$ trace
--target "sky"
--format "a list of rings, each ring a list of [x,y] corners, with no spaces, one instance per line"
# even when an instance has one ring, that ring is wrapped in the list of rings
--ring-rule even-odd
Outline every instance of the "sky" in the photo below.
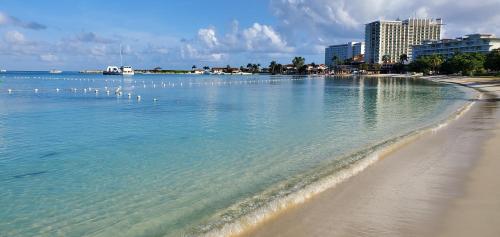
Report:
[[[189,69],[193,66],[237,66],[256,63],[266,66],[273,60],[288,64],[294,56],[303,56],[307,62],[324,63],[324,48],[329,45],[364,40],[364,24],[377,20],[389,20],[419,17],[442,18],[444,22],[442,38],[454,38],[473,33],[491,33],[500,36],[500,0],[484,0],[480,1],[462,0],[261,0],[246,1],[226,0],[172,0],[168,1],[152,0],[133,1],[75,0],[0,0],[0,69],[17,70],[43,70],[54,69],[69,70],[102,69],[109,65],[120,65],[120,46],[121,44],[124,64],[143,69],[158,67],[169,69]]]

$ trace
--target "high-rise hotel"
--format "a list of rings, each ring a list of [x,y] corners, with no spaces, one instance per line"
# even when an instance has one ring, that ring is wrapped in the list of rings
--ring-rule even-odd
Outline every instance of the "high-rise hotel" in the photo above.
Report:
[[[364,42],[349,42],[349,43],[338,45],[332,45],[326,48],[325,51],[325,64],[330,67],[331,67],[335,64],[334,59],[335,58],[343,62],[348,59],[351,59],[364,55],[365,47]]]
[[[365,31],[365,61],[368,63],[381,63],[383,62],[382,58],[386,55],[390,58],[389,62],[393,63],[398,62],[401,55],[406,54],[410,60],[412,57],[412,45],[416,45],[421,44],[425,41],[430,40],[440,40],[442,21],[441,19],[406,19],[408,20],[384,21],[377,21],[366,24]]]

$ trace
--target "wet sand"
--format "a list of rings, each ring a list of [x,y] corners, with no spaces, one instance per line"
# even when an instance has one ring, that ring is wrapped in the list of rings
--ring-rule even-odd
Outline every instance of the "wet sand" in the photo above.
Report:
[[[500,81],[482,78],[472,79],[435,78],[435,80],[457,83],[480,88],[487,93],[471,107],[469,111],[443,128],[420,136],[413,141],[398,148],[364,171],[344,182],[310,199],[301,205],[288,209],[262,224],[246,232],[242,236],[500,236],[500,103],[498,95],[500,91]]]

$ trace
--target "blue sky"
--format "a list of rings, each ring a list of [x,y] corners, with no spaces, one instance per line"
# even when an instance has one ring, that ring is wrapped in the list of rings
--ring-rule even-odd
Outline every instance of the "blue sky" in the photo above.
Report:
[[[411,16],[443,18],[446,23],[444,37],[456,37],[470,33],[500,33],[500,0],[483,0],[479,6],[467,0],[425,0],[408,2],[403,0],[265,0],[243,1],[216,0],[208,1],[173,1],[145,0],[141,1],[53,0],[42,1],[30,0],[0,0],[0,67],[12,70],[44,70],[52,68],[67,70],[94,69],[104,68],[107,64],[119,64],[119,45],[123,45],[125,63],[138,68],[152,68],[157,66],[180,69],[189,68],[193,65],[204,66],[245,65],[250,62],[266,65],[273,59],[287,64],[293,56],[304,56],[308,62],[323,63],[323,47],[332,44],[363,39],[364,23],[380,19],[406,18]]]

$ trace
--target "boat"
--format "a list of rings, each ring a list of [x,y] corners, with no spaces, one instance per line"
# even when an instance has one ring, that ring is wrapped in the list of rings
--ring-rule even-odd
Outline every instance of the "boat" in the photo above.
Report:
[[[129,66],[124,66],[120,67],[114,66],[109,66],[103,71],[103,75],[125,75],[123,76],[133,75],[135,74],[133,69]]]
[[[128,75],[134,75],[134,71],[131,66],[123,66],[119,69],[121,69],[121,75],[127,76]]]
[[[131,76],[135,74],[134,71],[131,66],[123,66],[122,47],[120,44],[120,62],[122,66],[121,67],[113,66],[108,66],[104,72],[103,70],[103,75],[116,75]]]
[[[49,71],[49,73],[54,74],[59,74],[63,72],[60,70],[53,69]]]
[[[0,69],[0,73],[4,73],[8,71],[4,69],[2,69],[1,71]]]
[[[107,69],[103,71],[103,75],[121,75],[121,69],[119,67],[115,66],[109,66],[106,68]]]

